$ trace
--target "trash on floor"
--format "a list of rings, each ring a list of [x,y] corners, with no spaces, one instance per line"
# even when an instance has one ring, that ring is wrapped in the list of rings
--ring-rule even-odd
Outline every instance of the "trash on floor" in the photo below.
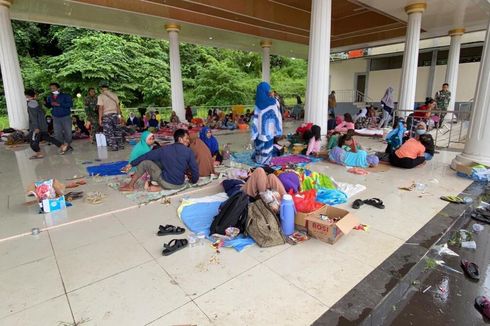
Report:
[[[443,243],[445,244],[435,246],[431,249],[435,251],[436,251],[439,256],[445,255],[452,256],[459,256],[457,253],[450,249],[448,247],[447,243]]]

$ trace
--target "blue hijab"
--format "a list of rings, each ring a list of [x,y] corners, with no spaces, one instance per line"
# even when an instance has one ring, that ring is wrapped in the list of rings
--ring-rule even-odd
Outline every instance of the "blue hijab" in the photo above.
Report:
[[[262,82],[257,86],[255,104],[258,109],[262,110],[272,105],[276,105],[276,99],[272,98],[274,97],[269,96],[270,89],[271,89],[270,85],[266,82]]]
[[[207,127],[203,127],[200,132],[199,135],[200,139],[205,143],[210,150],[212,155],[219,151],[219,145],[217,140],[215,136],[211,134],[211,138],[207,138],[207,132],[211,129]]]

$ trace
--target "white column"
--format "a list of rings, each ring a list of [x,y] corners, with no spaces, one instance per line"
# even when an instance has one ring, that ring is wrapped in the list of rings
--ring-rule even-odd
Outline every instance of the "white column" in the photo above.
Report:
[[[308,68],[307,91],[305,106],[305,121],[314,123],[320,126],[324,135],[327,131],[328,111],[329,70],[330,56],[331,22],[332,4],[332,0],[312,0],[308,61]]]
[[[270,49],[272,45],[272,41],[262,41],[261,40],[260,45],[262,48],[262,81],[264,81],[270,84]]]
[[[172,24],[166,24],[165,28],[168,33],[169,37],[169,48],[170,70],[171,88],[171,92],[172,110],[176,112],[179,117],[181,121],[185,121],[185,114],[184,99],[182,79],[180,58],[179,43],[179,37],[180,25]]]
[[[398,109],[403,110],[409,110],[413,109],[415,98],[417,75],[417,70],[419,50],[420,30],[421,28],[422,14],[426,7],[426,3],[415,3],[405,7],[405,10],[408,15],[408,22],[403,60],[401,81],[399,94]],[[401,114],[401,115],[405,115],[406,112]]]
[[[448,107],[448,111],[453,111],[454,109],[456,98],[456,93],[458,77],[459,61],[460,57],[461,39],[465,31],[465,28],[458,28],[449,31],[448,34],[451,38],[447,64],[445,81],[449,84],[449,90],[451,93],[451,99]],[[450,119],[453,115],[449,114],[445,116]]]
[[[26,103],[24,92],[24,87],[18,57],[11,22],[9,9],[13,0],[0,0],[0,64],[9,121],[10,128],[21,129],[28,129],[28,119]]]
[[[454,169],[457,163],[466,164],[473,162],[490,166],[490,76],[490,23],[487,27],[485,43],[480,64],[477,85],[474,97],[474,101],[472,109],[471,119],[464,149],[462,154],[458,155],[453,161],[451,165]]]

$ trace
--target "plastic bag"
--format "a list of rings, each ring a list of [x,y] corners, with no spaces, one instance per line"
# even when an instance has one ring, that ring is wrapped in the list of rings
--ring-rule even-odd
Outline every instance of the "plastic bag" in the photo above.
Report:
[[[53,186],[53,179],[48,179],[50,180],[46,180],[35,182],[35,194],[38,200],[41,201],[47,199],[52,199],[56,198],[56,192]]]
[[[315,189],[311,189],[303,192],[301,192],[295,195],[291,192],[290,193],[293,197],[294,204],[297,211],[298,212],[308,213],[316,210],[322,207],[324,205],[316,201],[317,194]]]
[[[316,201],[325,204],[331,205],[331,206],[344,203],[347,202],[347,195],[343,192],[338,190],[332,189],[319,189],[317,192]]]

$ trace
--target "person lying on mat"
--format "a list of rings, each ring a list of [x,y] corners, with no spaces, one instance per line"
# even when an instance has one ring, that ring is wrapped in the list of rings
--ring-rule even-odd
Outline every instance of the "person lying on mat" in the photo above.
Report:
[[[251,197],[255,198],[262,192],[269,190],[277,191],[281,198],[286,192],[284,186],[280,180],[276,175],[272,173],[267,175],[267,174],[263,168],[256,168],[252,173],[247,176],[249,177],[241,189]]]
[[[424,158],[425,148],[418,138],[411,138],[404,143],[394,152],[390,153],[389,158],[391,165],[407,169],[413,168],[425,162],[425,156]]]
[[[194,184],[199,180],[199,169],[193,152],[189,147],[189,132],[183,129],[177,129],[174,134],[175,143],[170,145],[164,146],[156,150],[151,151],[130,162],[130,166],[137,166],[136,170],[129,183],[120,187],[120,191],[134,191],[134,186],[136,182],[144,173],[149,173],[151,181],[156,182],[159,186],[153,186],[150,181],[145,187],[147,191],[159,191],[162,189],[179,189],[184,185],[186,172],[190,170],[190,182]]]

